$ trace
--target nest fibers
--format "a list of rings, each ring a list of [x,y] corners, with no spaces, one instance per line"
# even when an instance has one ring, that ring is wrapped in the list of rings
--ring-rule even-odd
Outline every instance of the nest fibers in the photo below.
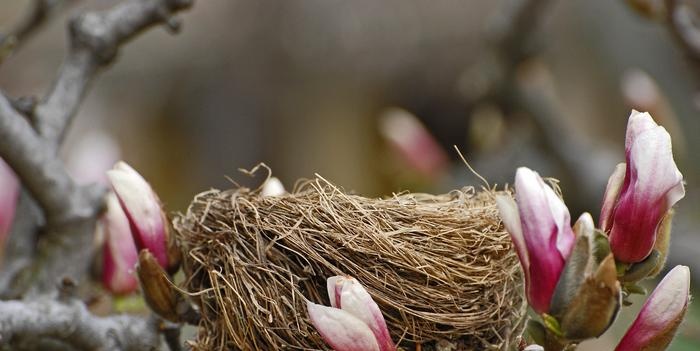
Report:
[[[454,345],[447,350],[503,349],[512,344],[522,324],[524,305],[521,295],[521,272],[508,235],[503,228],[496,208],[494,191],[476,191],[470,187],[440,195],[404,193],[383,200],[348,194],[321,178],[299,183],[292,193],[277,197],[261,197],[259,189],[240,188],[226,191],[213,190],[197,195],[186,213],[175,219],[175,227],[183,252],[186,276],[185,287],[199,301],[203,316],[194,348],[200,350],[329,350],[308,320],[304,299],[328,305],[325,278],[335,275],[351,275],[362,283],[383,311],[393,338],[405,350],[441,349],[437,345]]]

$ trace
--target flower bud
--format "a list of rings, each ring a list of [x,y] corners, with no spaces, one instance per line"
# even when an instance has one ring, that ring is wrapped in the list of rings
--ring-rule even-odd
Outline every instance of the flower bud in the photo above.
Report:
[[[278,196],[282,195],[286,193],[284,186],[278,178],[274,177],[269,177],[264,183],[262,187],[261,194],[262,197],[269,196]]]
[[[310,320],[324,340],[336,351],[358,351],[362,350],[395,351],[396,349],[392,341],[383,316],[377,305],[361,284],[354,279],[347,277],[335,276],[327,279],[327,286],[332,308],[308,302],[307,307]]]
[[[151,310],[163,318],[173,322],[178,322],[178,295],[168,278],[166,273],[149,250],[141,250],[138,257],[138,265],[137,269],[138,277],[144,299]]]
[[[379,129],[380,133],[389,143],[399,156],[405,160],[407,165],[411,167],[419,173],[427,177],[434,178],[444,172],[448,166],[449,160],[445,152],[430,132],[417,117],[405,110],[397,108],[391,108],[382,114],[380,120]]]
[[[6,237],[9,233],[15,214],[19,194],[20,186],[19,181],[12,169],[0,158],[0,245],[2,245]]]
[[[584,213],[575,226],[577,235],[576,244],[566,263],[564,270],[555,290],[550,309],[550,314],[556,318],[559,324],[562,335],[565,339],[577,341],[599,336],[606,331],[614,319],[620,306],[621,290],[617,277],[616,265],[605,236],[593,228],[593,222],[591,217],[588,213]]]
[[[688,266],[675,266],[662,280],[646,301],[637,317],[616,348],[615,351],[635,351],[639,350],[652,351],[664,351],[672,340],[687,310],[689,299],[690,275]]]
[[[528,302],[537,313],[545,313],[549,311],[550,303],[556,286],[566,261],[573,248],[575,238],[570,223],[570,216],[567,208],[563,202],[550,187],[546,185],[537,173],[527,168],[522,167],[517,170],[515,183],[517,204],[508,196],[498,196],[496,200],[503,223],[510,235],[521,263],[525,275],[526,291]]]
[[[134,241],[139,250],[146,249],[153,254],[161,266],[165,268],[169,266],[169,232],[163,211],[157,196],[150,186],[140,174],[124,162],[118,162],[113,169],[107,172],[113,188],[128,219],[130,224]]]
[[[635,263],[644,260],[651,252],[654,246],[661,221],[675,203],[685,196],[682,175],[677,168],[673,159],[670,136],[663,127],[657,125],[648,113],[633,111],[629,119],[625,143],[626,159],[624,178],[621,182],[621,166],[617,167],[608,184],[601,213],[601,226],[609,235],[611,248],[616,260],[626,263]]]
[[[100,220],[105,236],[102,279],[104,286],[111,292],[117,294],[127,294],[133,292],[139,284],[134,273],[134,269],[138,259],[137,250],[132,237],[129,222],[121,207],[117,198],[113,193],[108,193],[106,200],[107,210]]]

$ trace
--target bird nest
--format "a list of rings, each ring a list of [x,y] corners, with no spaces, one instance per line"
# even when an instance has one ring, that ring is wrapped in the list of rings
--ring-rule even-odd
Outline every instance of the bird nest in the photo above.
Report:
[[[201,307],[202,317],[197,339],[191,343],[195,350],[329,350],[308,319],[305,299],[327,305],[326,277],[349,274],[363,284],[382,310],[393,338],[403,350],[464,350],[505,349],[514,343],[522,324],[524,309],[521,288],[522,275],[508,235],[503,228],[495,203],[496,191],[468,187],[441,195],[404,193],[385,198],[369,198],[347,193],[317,175],[316,179],[299,182],[292,193],[275,197],[262,197],[259,189],[238,188],[224,191],[212,190],[197,195],[185,214],[178,215],[173,223],[183,252],[186,279],[184,285]]]

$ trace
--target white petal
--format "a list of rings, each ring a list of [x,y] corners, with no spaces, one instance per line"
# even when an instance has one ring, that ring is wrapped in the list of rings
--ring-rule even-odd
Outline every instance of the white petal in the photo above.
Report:
[[[324,340],[336,351],[380,351],[380,350],[374,335],[368,326],[358,318],[343,310],[307,302],[307,308],[310,320]]]
[[[578,219],[574,225],[574,231],[577,236],[583,236],[592,237],[593,231],[595,230],[595,226],[592,217],[589,212],[584,212]]]
[[[348,279],[343,285],[343,289],[341,295],[341,306],[343,310],[348,312],[361,320],[367,324],[373,332],[382,351],[395,349],[392,341],[384,318],[381,311],[370,295],[358,281],[354,279]]]
[[[340,308],[340,302],[343,282],[346,278],[343,276],[332,276],[327,279],[327,291],[331,306],[335,308]]]
[[[503,224],[511,237],[522,266],[527,278],[529,267],[529,261],[527,249],[523,233],[521,222],[516,203],[510,196],[504,195],[497,195],[496,201]]]
[[[612,221],[613,209],[614,209],[618,199],[626,176],[626,163],[619,163],[615,168],[607,183],[600,215],[599,222],[601,230],[608,231],[612,225]]]
[[[142,176],[124,162],[118,162],[113,169],[107,172],[108,177],[124,211],[132,224],[134,239],[139,249],[147,248],[158,260],[163,267],[167,267],[167,241],[164,217],[158,198],[150,186]]]
[[[626,153],[628,153],[636,139],[639,135],[646,131],[654,128],[658,126],[649,113],[646,112],[642,113],[632,109],[627,125],[625,143]]]
[[[282,195],[286,193],[286,191],[282,183],[278,178],[274,177],[269,177],[271,178],[267,179],[263,185],[261,192],[261,196],[265,197],[266,196],[278,196]]]

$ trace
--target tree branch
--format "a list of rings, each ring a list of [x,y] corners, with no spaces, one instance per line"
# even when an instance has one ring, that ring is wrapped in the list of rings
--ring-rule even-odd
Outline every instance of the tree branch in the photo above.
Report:
[[[148,28],[163,22],[173,31],[179,29],[179,23],[172,18],[174,13],[189,8],[194,0],[128,0],[108,10],[83,14],[71,20],[69,27],[70,37],[70,47],[69,52],[50,91],[36,108],[36,126],[39,133],[52,143],[59,143],[67,126],[74,115],[90,83],[101,68],[110,64],[116,56],[120,46]]]
[[[31,35],[45,23],[55,9],[65,1],[62,0],[33,0],[30,8],[26,15],[6,34],[0,34],[0,62],[2,62],[4,57],[14,51]]]
[[[56,154],[64,134],[90,84],[101,68],[110,64],[117,55],[119,47],[135,36],[153,25],[164,23],[172,30],[178,29],[178,22],[172,19],[172,15],[191,6],[194,0],[127,0],[108,10],[85,13],[71,20],[69,26],[70,47],[67,56],[51,89],[31,113],[32,121],[36,130],[13,108],[7,98],[0,96],[0,153],[16,171],[25,186],[43,209],[47,227],[37,254],[40,260],[35,260],[30,279],[25,279],[27,284],[34,282],[40,291],[50,288],[57,278],[67,275],[79,281],[84,276],[94,254],[92,242],[97,215],[101,207],[101,192],[89,187],[77,187],[66,173]],[[3,271],[0,275],[0,284],[15,281],[22,264],[13,264],[14,272]],[[12,294],[19,293],[24,289],[15,287]],[[42,219],[35,217],[36,229]],[[27,234],[13,232],[13,236]]]
[[[65,299],[47,296],[42,296],[28,301],[0,301],[0,348],[7,347],[20,350],[31,350],[46,349],[48,344],[56,348],[80,350],[155,350],[160,345],[159,322],[154,316],[146,318],[124,315],[118,315],[106,317],[98,317],[91,314],[82,301],[73,298]]]
[[[27,188],[42,207],[48,223],[64,223],[79,218],[94,216],[98,207],[100,193],[96,192],[90,188],[77,186],[65,170],[62,163],[56,156],[56,151],[43,139],[38,136],[25,118],[15,111],[10,102],[4,95],[0,94],[0,155],[13,169],[22,180],[23,185]]]

